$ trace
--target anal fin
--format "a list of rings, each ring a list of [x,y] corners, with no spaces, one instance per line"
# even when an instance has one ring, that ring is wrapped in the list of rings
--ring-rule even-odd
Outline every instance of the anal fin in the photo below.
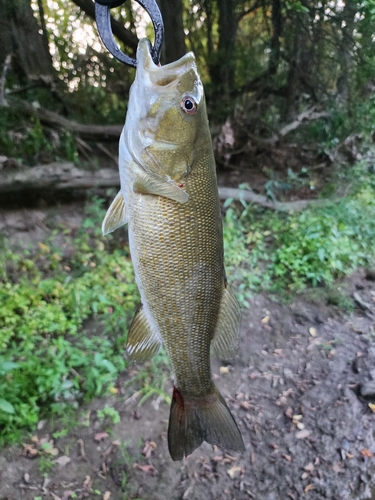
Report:
[[[218,319],[213,339],[212,338],[211,346],[215,353],[219,358],[230,359],[234,358],[238,350],[240,324],[241,318],[241,311],[237,299],[228,284],[223,290],[221,299]]]
[[[109,208],[106,214],[102,224],[102,231],[103,235],[110,233],[117,229],[119,227],[127,223],[125,205],[124,197],[121,191],[119,191]]]
[[[126,349],[129,359],[138,362],[143,362],[150,359],[157,354],[162,344],[160,336],[151,326],[142,307],[136,313],[129,329]]]

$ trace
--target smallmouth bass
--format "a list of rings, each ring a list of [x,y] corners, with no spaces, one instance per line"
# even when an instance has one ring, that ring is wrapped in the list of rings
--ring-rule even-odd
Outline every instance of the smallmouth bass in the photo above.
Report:
[[[168,432],[168,445],[172,460],[179,460],[190,454],[204,441],[234,451],[244,452],[244,444],[239,430],[223,398],[211,379],[210,360],[211,346],[218,356],[226,358],[234,357],[237,349],[240,312],[237,301],[227,282],[224,269],[222,225],[214,159],[202,84],[196,66],[194,54],[188,53],[178,61],[159,67],[152,61],[149,42],[142,38],[137,49],[137,68],[135,80],[131,88],[127,115],[119,146],[119,165],[121,189],[109,208],[103,223],[103,235],[128,222],[129,245],[142,303],[141,309],[136,314],[128,332],[127,351],[130,360],[144,361],[156,355],[163,342],[171,362],[175,377]]]

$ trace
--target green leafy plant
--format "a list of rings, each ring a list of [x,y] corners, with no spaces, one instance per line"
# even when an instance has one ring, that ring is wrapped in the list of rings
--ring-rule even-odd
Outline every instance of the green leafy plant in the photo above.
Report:
[[[258,287],[269,290],[299,290],[307,286],[332,283],[334,279],[350,273],[359,266],[369,265],[373,262],[375,254],[375,180],[368,170],[367,163],[361,163],[352,170],[352,195],[318,208],[309,208],[300,213],[285,214],[266,211],[246,205],[241,208],[233,203],[228,206],[225,219],[224,234],[228,274],[239,286],[241,302],[246,302],[246,295]]]
[[[112,386],[118,375],[126,366],[123,354],[126,337],[126,326],[135,309],[138,296],[128,250],[122,246],[109,249],[111,238],[103,238],[100,233],[100,224],[103,216],[102,201],[94,200],[80,230],[74,236],[63,227],[54,230],[49,240],[40,243],[36,249],[15,249],[4,239],[0,242],[2,246],[0,254],[0,299],[2,304],[0,314],[0,444],[18,439],[22,429],[32,428],[42,417],[78,406],[80,402],[104,393]],[[92,315],[102,319],[100,336],[90,332],[82,334],[83,322]],[[122,323],[116,324],[111,315],[115,312],[117,319],[121,315]],[[64,248],[68,248],[68,257],[64,252]],[[60,245],[55,243],[58,236]]]
[[[113,408],[107,405],[102,409],[97,411],[97,417],[101,420],[109,419],[114,425],[120,423],[121,419],[119,412]]]

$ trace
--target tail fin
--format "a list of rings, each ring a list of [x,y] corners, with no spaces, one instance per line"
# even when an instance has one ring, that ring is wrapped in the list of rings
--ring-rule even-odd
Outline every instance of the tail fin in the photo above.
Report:
[[[202,398],[186,398],[175,386],[174,388],[169,420],[168,439],[169,452],[173,460],[180,460],[185,456],[189,455],[205,441],[223,448],[229,450],[241,452],[245,450],[241,434],[233,417],[230,411],[218,389],[213,384],[213,392]]]

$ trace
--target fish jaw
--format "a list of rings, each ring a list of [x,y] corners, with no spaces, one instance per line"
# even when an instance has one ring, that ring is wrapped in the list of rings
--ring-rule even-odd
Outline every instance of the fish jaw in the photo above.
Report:
[[[207,121],[204,98],[203,87],[196,66],[194,54],[190,52],[177,61],[164,66],[158,66],[153,62],[150,52],[150,45],[147,39],[142,39],[139,43],[137,54],[137,68],[135,80],[131,88],[127,117],[124,129],[124,139],[127,150],[131,153],[133,160],[147,172],[158,174],[166,180],[172,180],[177,182],[188,175],[193,165],[195,145],[202,126],[207,126]],[[187,98],[193,100],[198,108],[194,116],[183,111],[182,104]]]

